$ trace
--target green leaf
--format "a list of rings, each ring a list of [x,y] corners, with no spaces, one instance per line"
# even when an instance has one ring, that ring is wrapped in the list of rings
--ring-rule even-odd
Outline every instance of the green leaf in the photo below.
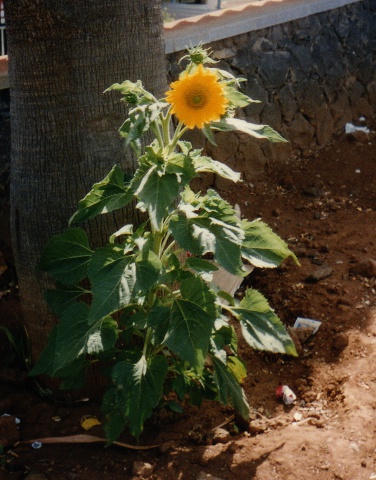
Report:
[[[181,186],[182,187],[186,185],[196,176],[197,176],[195,166],[192,158],[188,155],[182,155],[184,154],[174,152],[167,159],[166,169],[166,173],[170,174],[174,174],[178,176],[178,180]]]
[[[299,266],[299,263],[294,253],[290,250],[285,242],[266,224],[259,220],[255,220],[251,222],[247,220],[242,220],[242,227],[245,233],[245,239],[242,246],[242,256],[252,264],[257,267],[264,268],[273,268],[279,266],[284,259],[291,256]]]
[[[157,280],[162,267],[160,259],[151,251],[144,251],[137,255],[124,255],[124,248],[118,245],[111,244],[97,250],[93,256],[88,269],[88,274],[92,284],[92,291],[93,295],[92,308],[89,317],[90,324],[108,315],[121,309],[138,298],[144,296]]]
[[[107,315],[119,310],[131,302],[132,297],[137,278],[136,266],[133,255],[124,255],[124,248],[117,245],[111,244],[96,250],[92,258],[88,269],[88,273],[92,286],[93,299],[89,319],[89,323],[91,324]]]
[[[214,271],[218,271],[218,267],[212,262],[196,257],[191,256],[187,258],[186,262],[186,266],[189,268],[198,272],[203,272],[210,273]]]
[[[259,125],[250,123],[243,120],[232,118],[225,118],[218,122],[212,122],[211,125],[212,128],[222,131],[232,131],[237,130],[259,139],[267,139],[271,142],[288,142],[282,136],[270,127],[266,125]]]
[[[132,184],[135,190],[135,194],[141,201],[148,211],[151,223],[156,230],[160,230],[162,219],[166,216],[168,207],[170,207],[176,198],[181,188],[181,179],[177,173],[170,174],[165,171],[166,165],[156,165],[158,164],[148,165],[143,165],[139,168],[139,173]]]
[[[150,129],[153,122],[157,121],[160,114],[167,104],[162,102],[145,102],[132,109],[129,113],[129,117],[119,129],[120,134],[126,139],[126,144],[131,146],[139,156],[141,152],[140,141],[141,136]]]
[[[127,406],[127,401],[126,392],[123,391],[122,385],[108,388],[103,397],[101,410],[105,416],[104,429],[108,444],[113,443],[120,435],[125,428],[127,424],[126,412]]]
[[[233,406],[243,418],[248,419],[249,417],[249,406],[244,391],[230,369],[214,356],[211,356],[214,368],[214,380],[217,386],[219,399],[224,405],[232,404]]]
[[[209,157],[205,156],[194,156],[193,159],[195,168],[198,173],[205,172],[209,172],[214,173],[224,178],[237,183],[240,179],[241,174],[232,170],[231,168],[221,162],[214,160]]]
[[[231,86],[226,86],[225,89],[225,95],[227,99],[228,99],[230,104],[230,108],[232,108],[241,107],[239,108],[245,107],[251,103],[251,99],[247,96],[239,91],[235,88]]]
[[[54,377],[60,369],[69,364],[82,355],[95,355],[106,350],[113,348],[117,339],[117,324],[112,318],[108,317],[104,318],[89,327],[88,320],[89,306],[81,302],[70,307],[64,312],[58,325],[56,340],[54,362]]]
[[[58,331],[58,327],[56,325],[51,331],[49,335],[47,340],[47,344],[43,350],[36,364],[29,373],[30,376],[35,376],[45,374],[49,376],[53,376],[55,371],[54,366],[54,360],[56,348],[56,340]]]
[[[91,190],[78,204],[78,209],[68,222],[71,223],[81,222],[92,218],[99,214],[108,213],[124,207],[130,202],[133,197],[133,193],[125,181],[129,181],[120,167],[115,165],[107,176],[100,182],[94,184]]]
[[[135,293],[138,297],[144,295],[150,288],[154,286],[159,276],[162,266],[161,261],[157,255],[151,251],[144,251],[135,257],[136,277]]]
[[[189,278],[181,283],[181,291],[183,298],[176,298],[173,303],[170,309],[168,319],[168,328],[163,343],[167,346],[182,359],[188,362],[192,367],[203,368],[204,360],[208,350],[211,333],[213,327],[217,312],[214,304],[215,296],[200,278]]]
[[[163,344],[167,333],[169,328],[171,315],[171,308],[161,305],[154,305],[149,313],[148,320],[148,326],[153,327],[153,340],[155,345],[159,344],[159,345]]]
[[[50,274],[56,280],[65,285],[72,285],[78,283],[87,276],[87,266],[93,253],[89,246],[88,238],[84,230],[77,228],[71,228],[60,234],[51,238],[42,255],[39,266],[43,270]]]
[[[207,284],[202,278],[197,276],[193,274],[187,274],[184,280],[181,281],[180,289],[182,297],[192,302],[197,305],[210,315],[213,320],[217,317],[216,297],[215,293],[211,290]]]
[[[166,377],[168,368],[166,359],[160,355],[147,360],[143,355],[140,360],[133,368],[131,381],[128,385],[130,392],[129,421],[130,430],[132,435],[137,436],[142,432],[145,420],[151,416],[153,410],[158,404],[161,399],[164,381]]]
[[[72,377],[77,374],[72,369],[74,365],[79,365],[81,362],[76,362],[80,357],[88,355],[95,355],[106,350],[113,348],[117,339],[117,324],[112,318],[108,317],[103,319],[91,326],[88,325],[88,321],[89,306],[82,302],[78,302],[66,309],[62,316],[60,321],[50,334],[47,345],[42,353],[38,363],[31,373],[34,375],[45,373],[53,377]]]
[[[114,383],[122,392],[123,397],[122,401],[126,419],[132,435],[137,436],[142,432],[144,423],[150,416],[160,400],[162,395],[164,381],[166,377],[168,368],[167,361],[163,356],[160,355],[147,359],[143,355],[135,365],[129,362],[118,362],[114,367],[112,376]]]
[[[249,289],[237,308],[231,308],[232,312],[239,321],[242,329],[242,333],[244,338],[249,345],[255,349],[298,356],[293,342],[279,319],[271,308],[263,295],[255,290]]]
[[[202,132],[207,139],[212,145],[217,146],[214,135],[211,129],[211,125],[207,124],[205,124],[201,129]]]
[[[228,356],[227,361],[227,365],[228,369],[232,372],[233,376],[237,379],[238,383],[241,384],[247,376],[247,371],[246,366],[243,360],[236,356]]]
[[[87,291],[79,287],[73,286],[67,286],[61,285],[60,287],[54,290],[47,290],[45,293],[45,299],[49,307],[54,314],[60,317],[64,311],[70,306],[76,302]]]
[[[80,357],[74,360],[74,361],[57,372],[55,376],[62,379],[62,381],[59,386],[59,389],[63,390],[67,390],[83,388],[85,386],[86,378],[86,373],[88,366],[89,368],[90,362],[84,356],[80,356]]]
[[[183,201],[180,203],[178,213],[172,216],[170,222],[170,229],[180,247],[198,256],[208,253],[212,253],[215,261],[232,274],[242,276],[246,275],[241,259],[241,245],[244,238],[244,233],[235,212],[229,204],[213,191],[209,191],[206,196],[193,198],[183,196]]]
[[[110,87],[106,89],[104,93],[106,93],[113,90],[121,92],[124,96],[123,100],[127,103],[133,105],[138,104],[148,104],[152,103],[156,101],[154,96],[146,90],[144,88],[141,81],[139,80],[136,82],[132,82],[129,80],[125,80],[122,84],[116,83]]]

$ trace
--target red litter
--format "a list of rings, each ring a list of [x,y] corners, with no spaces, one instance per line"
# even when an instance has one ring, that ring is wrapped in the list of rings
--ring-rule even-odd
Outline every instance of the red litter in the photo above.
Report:
[[[285,385],[280,385],[282,386],[278,386],[275,393],[277,398],[282,399],[283,403],[287,405],[290,405],[294,403],[296,399],[296,395],[295,394],[289,387]]]

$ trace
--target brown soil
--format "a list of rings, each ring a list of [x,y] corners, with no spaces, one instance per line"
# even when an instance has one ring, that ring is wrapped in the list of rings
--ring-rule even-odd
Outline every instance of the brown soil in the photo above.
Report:
[[[260,217],[286,240],[299,258],[301,267],[289,262],[274,270],[254,270],[247,282],[265,294],[286,326],[292,326],[298,316],[322,321],[317,333],[300,346],[301,354],[298,359],[254,352],[241,343],[240,351],[248,366],[249,374],[244,386],[252,408],[250,424],[232,418],[232,410],[216,404],[206,404],[200,409],[191,408],[179,416],[162,416],[148,425],[141,439],[142,445],[163,445],[146,450],[113,446],[106,448],[101,444],[44,444],[38,449],[33,449],[27,441],[33,439],[83,434],[104,436],[99,425],[86,432],[81,426],[82,417],[89,416],[101,417],[99,407],[89,401],[71,405],[54,403],[38,395],[33,384],[21,381],[22,375],[9,370],[3,370],[0,388],[0,414],[9,413],[21,419],[17,430],[11,433],[12,425],[0,419],[0,439],[5,435],[11,445],[0,457],[0,479],[20,479],[79,480],[148,478],[153,480],[202,479],[243,480],[289,480],[332,479],[355,480],[376,478],[376,382],[376,294],[375,263],[359,264],[364,260],[376,260],[376,164],[375,137],[372,133],[365,143],[358,143],[344,137],[311,157],[291,159],[288,163],[269,165],[268,172],[255,179],[254,183],[233,187],[226,194],[232,202],[238,203],[245,218]],[[17,310],[14,296],[7,294],[0,299],[0,320],[8,323]],[[288,407],[275,397],[275,390],[278,385],[288,385],[298,395],[295,404]],[[309,281],[311,274],[323,267],[331,267],[332,273],[322,280]],[[3,339],[2,354],[10,352]],[[121,441],[132,444],[132,439],[124,436]],[[34,477],[29,472],[41,474]],[[221,424],[223,430],[215,430]]]

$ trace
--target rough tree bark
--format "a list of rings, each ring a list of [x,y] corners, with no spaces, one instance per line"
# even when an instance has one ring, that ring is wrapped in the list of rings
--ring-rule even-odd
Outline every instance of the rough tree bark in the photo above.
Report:
[[[134,164],[129,151],[125,149],[117,131],[126,116],[125,107],[115,93],[103,94],[104,90],[115,82],[141,79],[146,87],[159,97],[164,94],[166,83],[164,46],[160,0],[5,0],[5,7],[9,49],[12,145],[11,162],[11,229],[24,321],[31,340],[33,360],[37,359],[46,342],[48,334],[56,320],[50,313],[43,299],[43,292],[48,284],[46,277],[35,269],[42,251],[51,236],[65,230],[69,218],[76,208],[77,203],[89,190],[93,183],[102,179],[116,162],[133,171]],[[109,215],[105,221],[89,223],[89,233],[94,243],[99,244],[118,221]],[[127,211],[128,220],[133,221],[134,210]]]

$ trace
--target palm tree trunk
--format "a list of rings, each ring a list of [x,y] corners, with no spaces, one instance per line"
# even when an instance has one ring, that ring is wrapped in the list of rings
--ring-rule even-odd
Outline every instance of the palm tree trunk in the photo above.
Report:
[[[93,183],[102,179],[116,162],[132,172],[135,166],[129,150],[125,150],[117,131],[126,116],[126,109],[115,93],[102,94],[106,88],[116,82],[141,79],[146,87],[158,96],[163,95],[166,83],[165,60],[160,0],[92,0],[88,1],[66,0],[5,0],[9,53],[9,72],[11,96],[11,129],[12,135],[11,168],[11,232],[24,320],[31,341],[33,361],[37,359],[46,343],[47,337],[56,320],[49,311],[42,295],[49,283],[44,274],[36,269],[41,254],[50,237],[65,230],[69,218],[76,208],[78,202],[90,189]],[[119,220],[111,215],[89,224],[88,231],[94,244],[100,244],[116,226]],[[131,208],[127,213],[127,221],[133,222],[135,213]]]

